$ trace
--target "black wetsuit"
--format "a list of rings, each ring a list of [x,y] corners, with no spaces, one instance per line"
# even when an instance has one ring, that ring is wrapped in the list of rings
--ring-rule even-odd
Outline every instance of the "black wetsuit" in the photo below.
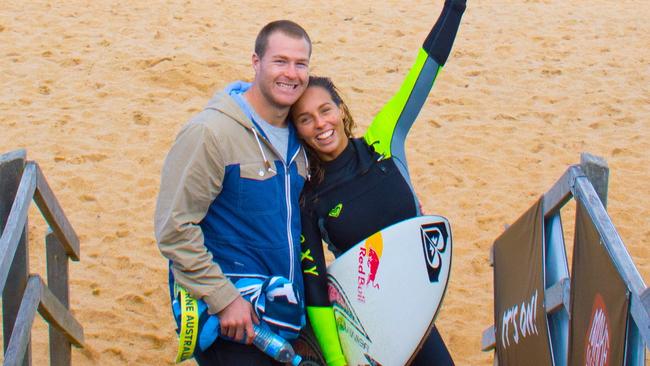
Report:
[[[378,114],[362,138],[350,140],[346,149],[333,161],[323,163],[324,175],[322,182],[308,182],[304,187],[301,215],[303,229],[301,263],[304,277],[307,312],[326,359],[331,356],[327,363],[339,365],[343,362],[337,337],[333,314],[328,297],[326,265],[322,242],[326,242],[335,255],[343,253],[362,240],[388,226],[420,214],[419,204],[412,187],[406,162],[404,143],[407,135],[428,95],[433,83],[449,54],[465,8],[465,0],[447,0],[439,18],[424,42],[416,60],[400,89]],[[453,365],[452,359],[435,326],[411,365]]]
[[[326,234],[323,239],[335,248],[334,252],[341,253],[383,228],[417,215],[417,208],[409,186],[397,168],[393,159],[384,159],[361,139],[352,139],[345,150],[334,160],[323,164],[324,172],[323,182],[315,187],[309,187],[303,191],[304,206],[302,218],[302,231],[307,243],[320,244],[322,234]],[[326,285],[326,278],[321,277],[322,285]]]
[[[321,238],[328,243],[333,252],[342,253],[369,236],[392,224],[418,215],[418,208],[409,185],[398,169],[393,158],[384,159],[361,139],[353,139],[342,153],[334,160],[324,164],[324,181],[315,187],[310,187],[303,191],[304,206],[302,210],[303,240],[303,253],[309,252],[314,261],[303,260],[303,271],[311,271],[312,275],[305,273],[305,290],[308,306],[331,306],[327,294],[327,284],[326,267]],[[435,327],[411,365],[452,365],[453,360]]]

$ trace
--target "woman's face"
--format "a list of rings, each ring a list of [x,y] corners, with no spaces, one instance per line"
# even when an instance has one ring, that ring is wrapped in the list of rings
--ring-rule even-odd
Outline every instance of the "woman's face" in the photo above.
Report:
[[[332,99],[328,91],[319,86],[308,87],[292,108],[292,118],[299,135],[307,145],[314,149],[320,159],[324,161],[330,161],[339,156],[342,151],[346,148],[348,142],[348,138],[345,134],[342,112]]]

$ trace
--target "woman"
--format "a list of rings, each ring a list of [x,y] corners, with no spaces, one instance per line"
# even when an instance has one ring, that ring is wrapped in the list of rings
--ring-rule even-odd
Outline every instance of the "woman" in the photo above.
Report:
[[[291,117],[308,150],[312,175],[303,192],[301,207],[303,231],[303,270],[308,315],[328,365],[345,365],[337,335],[333,312],[327,294],[327,276],[322,240],[326,241],[335,255],[343,253],[363,239],[392,224],[420,214],[418,200],[412,188],[405,159],[404,140],[427,96],[440,69],[448,57],[465,5],[465,0],[447,0],[440,17],[425,41],[416,61],[400,90],[376,117],[363,138],[353,138],[354,121],[333,83],[328,78],[310,77],[308,88],[291,109]],[[453,361],[436,328],[434,328],[411,365],[451,365]]]

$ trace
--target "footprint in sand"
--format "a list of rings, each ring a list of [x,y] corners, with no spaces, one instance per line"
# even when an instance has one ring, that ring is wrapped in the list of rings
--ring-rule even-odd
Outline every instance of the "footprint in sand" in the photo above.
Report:
[[[146,126],[150,124],[151,118],[147,116],[142,112],[138,111],[134,111],[132,115],[134,123],[137,125]]]
[[[65,160],[71,164],[77,165],[84,164],[88,162],[100,162],[108,158],[108,156],[104,154],[98,153],[93,153],[89,154],[84,154],[73,157],[69,159],[63,158],[65,157],[59,156],[55,157],[55,161],[59,162]]]
[[[128,236],[130,232],[127,230],[119,230],[115,232],[115,235],[120,238],[124,238]]]
[[[515,121],[518,119],[515,117],[507,114],[501,113],[492,118],[495,120],[506,120]]]
[[[100,289],[100,285],[94,282],[89,285],[89,286],[91,290],[92,295],[95,296],[99,296],[101,292]]]
[[[51,88],[46,85],[42,85],[38,87],[38,92],[43,95],[49,95],[51,92]]]
[[[83,194],[79,196],[79,199],[84,202],[92,202],[96,201],[96,197],[92,195],[87,194]]]
[[[70,58],[60,62],[60,66],[67,67],[72,67],[80,65],[82,62],[80,58]]]
[[[128,360],[125,356],[121,349],[110,347],[112,348],[108,348],[103,351],[102,350],[102,354],[108,354],[108,356],[117,357],[120,363],[125,364],[127,364]]]
[[[437,122],[434,120],[430,120],[429,119],[428,124],[431,126],[435,128],[441,128],[441,125]]]
[[[544,144],[542,143],[538,143],[538,144],[534,146],[531,150],[532,153],[538,153],[543,150],[544,146]]]
[[[558,69],[543,69],[542,72],[543,75],[548,76],[554,76],[561,75],[562,73],[562,71]]]

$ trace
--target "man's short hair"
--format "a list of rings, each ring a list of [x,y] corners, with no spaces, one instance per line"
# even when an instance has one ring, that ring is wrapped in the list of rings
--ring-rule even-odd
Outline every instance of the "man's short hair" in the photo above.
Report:
[[[255,48],[254,50],[258,57],[262,58],[268,45],[268,37],[275,32],[281,32],[290,37],[298,39],[305,39],[309,46],[309,56],[311,56],[312,43],[308,34],[301,26],[294,22],[289,20],[278,20],[269,23],[262,28],[258,34],[255,43]]]

